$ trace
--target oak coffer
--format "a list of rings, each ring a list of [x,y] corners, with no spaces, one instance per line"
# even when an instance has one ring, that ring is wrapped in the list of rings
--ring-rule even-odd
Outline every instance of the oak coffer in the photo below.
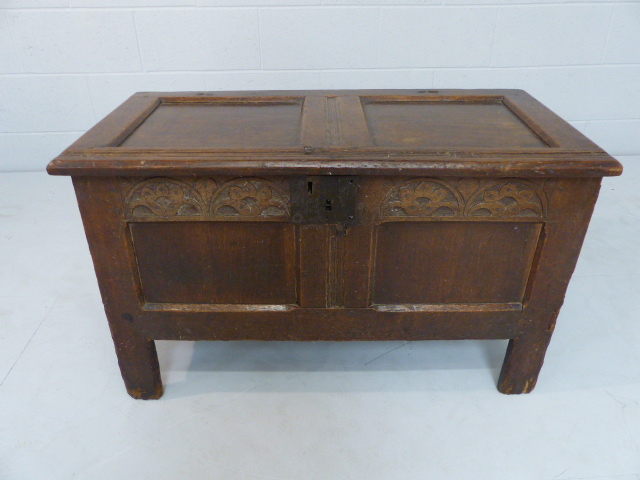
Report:
[[[602,177],[621,175],[622,165],[522,90],[359,90],[350,91],[297,91],[136,93],[49,164],[48,173],[72,177],[123,378],[130,396],[147,399],[161,397],[163,390],[154,340],[365,340],[510,339],[498,386],[502,393],[521,393],[533,390],[596,201]]]

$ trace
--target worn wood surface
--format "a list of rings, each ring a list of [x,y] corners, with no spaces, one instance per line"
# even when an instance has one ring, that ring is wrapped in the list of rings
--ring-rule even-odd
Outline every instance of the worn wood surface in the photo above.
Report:
[[[118,182],[113,178],[94,178],[85,177],[73,179],[74,186],[105,309],[123,378],[128,392],[134,398],[150,399],[161,398],[163,391],[157,355],[153,339],[138,328],[139,316],[142,297],[133,251],[133,247],[124,218]]]
[[[379,227],[375,271],[375,288],[373,292],[373,304],[501,303],[521,302],[540,229],[540,223],[500,222],[386,222]]]
[[[552,335],[557,317],[563,302],[570,278],[574,270],[600,188],[600,179],[559,179],[556,185],[542,237],[539,242],[533,267],[523,301],[523,309],[518,335],[510,341],[498,384],[499,390],[504,393],[528,393],[535,387],[544,356]]]
[[[296,268],[295,243],[295,227],[290,224],[267,222],[258,223],[238,222],[183,222],[179,223],[161,222],[131,223],[131,229],[139,273],[146,301],[153,303],[216,304],[296,304],[295,272]]]
[[[500,176],[506,173],[515,176],[607,176],[621,174],[620,164],[572,127],[522,90],[358,90],[340,91],[140,93],[133,96],[55,159],[48,167],[48,173],[62,175],[202,175],[219,174],[252,175],[331,174],[453,176],[459,175]]]
[[[621,174],[619,163],[523,91],[508,90],[398,91],[137,93],[51,163],[49,173],[72,175],[122,374],[129,393],[136,398],[158,398],[163,392],[153,340],[369,340],[510,339],[498,387],[502,393],[527,393],[534,387],[598,194],[601,176]],[[356,175],[356,203],[336,217],[331,212],[341,199],[314,196],[312,175]],[[310,224],[292,221],[293,201],[327,210]],[[323,219],[344,218],[343,223]]]

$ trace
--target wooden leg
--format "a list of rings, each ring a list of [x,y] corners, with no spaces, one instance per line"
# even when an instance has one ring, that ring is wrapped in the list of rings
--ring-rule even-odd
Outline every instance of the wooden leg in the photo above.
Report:
[[[558,313],[563,303],[566,290],[576,264],[600,186],[600,178],[593,179],[558,179],[549,206],[549,211],[534,260],[530,277],[523,300],[523,310],[519,332],[516,338],[510,340],[498,383],[498,390],[505,394],[529,393],[534,389],[555,325]]]
[[[498,389],[501,393],[508,394],[513,394],[530,393],[535,387],[539,373],[543,364],[545,354],[551,338],[551,332],[547,332],[547,334],[537,335],[531,333],[523,334],[516,338],[509,341],[505,358],[498,381]]]
[[[156,399],[162,397],[163,391],[158,360],[154,341],[138,331],[135,317],[140,311],[141,300],[131,239],[124,214],[124,209],[117,178],[105,177],[74,177],[73,181],[98,281],[122,376],[129,395],[137,399]]]
[[[157,354],[154,341],[140,336],[133,329],[125,327],[121,322],[110,322],[110,326],[122,377],[129,395],[136,399],[159,399],[163,393],[163,388]]]

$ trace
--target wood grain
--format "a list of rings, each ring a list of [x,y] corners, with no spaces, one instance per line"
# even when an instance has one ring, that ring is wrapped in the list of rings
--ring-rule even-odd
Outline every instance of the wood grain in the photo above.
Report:
[[[379,227],[378,234],[373,299],[373,304],[507,303],[516,302],[521,304],[540,229],[540,224],[530,223],[405,222],[401,223],[385,223]]]
[[[155,303],[213,304],[296,304],[295,281],[295,227],[291,224],[239,222],[156,222],[152,223],[131,223],[131,229],[136,258],[141,280],[143,298],[146,302]]]
[[[621,164],[522,90],[445,90],[434,93],[425,90],[357,91],[211,92],[136,94],[50,163],[48,173],[60,175],[188,175],[221,174],[254,175],[329,174],[450,176],[459,175],[498,176],[507,173],[516,176],[608,176],[621,174]]]
[[[498,385],[502,393],[529,393],[534,387],[593,211],[602,177],[621,174],[623,168],[617,161],[525,92],[519,90],[346,90],[338,91],[195,92],[140,93],[133,96],[50,163],[48,173],[72,177],[122,375],[129,394],[136,398],[159,398],[163,392],[154,340],[373,340],[506,339],[510,341]],[[355,174],[347,208],[346,194],[335,186],[348,179]],[[292,220],[293,212],[314,213],[308,223]]]

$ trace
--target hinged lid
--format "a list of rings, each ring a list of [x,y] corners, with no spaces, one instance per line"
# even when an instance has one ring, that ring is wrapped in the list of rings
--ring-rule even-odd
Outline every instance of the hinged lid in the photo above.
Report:
[[[618,162],[555,114],[522,90],[355,90],[347,91],[205,92],[173,93],[136,93],[49,164],[48,173],[59,175],[197,175],[207,174],[262,175],[274,174],[335,175],[528,176],[614,176],[623,172]]]

